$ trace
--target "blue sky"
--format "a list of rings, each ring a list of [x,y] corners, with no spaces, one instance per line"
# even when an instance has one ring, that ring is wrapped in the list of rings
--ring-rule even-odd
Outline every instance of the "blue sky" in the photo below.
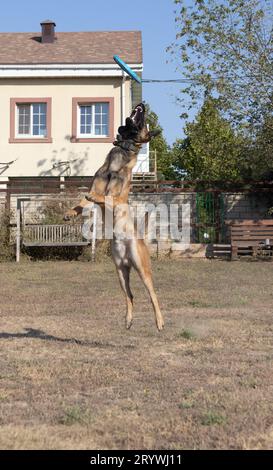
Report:
[[[47,0],[43,3],[36,0],[12,0],[8,2],[3,2],[0,21],[0,32],[35,32],[40,30],[40,20],[51,19],[55,21],[57,26],[56,31],[124,30],[141,30],[143,35],[144,69],[143,78],[168,79],[180,78],[179,74],[175,71],[176,65],[172,63],[165,63],[171,56],[166,53],[166,49],[175,39],[175,27],[174,14],[175,6],[173,0],[57,0]],[[143,98],[151,104],[152,108],[158,115],[166,137],[169,143],[182,136],[183,121],[179,118],[180,109],[175,101],[175,97],[179,92],[179,84],[143,84]]]

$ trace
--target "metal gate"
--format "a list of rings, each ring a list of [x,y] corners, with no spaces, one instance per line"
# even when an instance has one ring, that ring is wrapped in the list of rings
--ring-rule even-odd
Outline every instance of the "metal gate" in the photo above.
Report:
[[[224,241],[225,234],[224,215],[224,201],[223,194],[218,192],[197,192],[196,195],[196,243],[220,243]]]

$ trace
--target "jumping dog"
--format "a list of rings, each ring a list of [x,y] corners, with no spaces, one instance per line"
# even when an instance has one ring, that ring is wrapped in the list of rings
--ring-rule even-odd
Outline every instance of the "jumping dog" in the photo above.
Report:
[[[136,163],[138,154],[143,144],[148,142],[161,131],[155,130],[149,132],[145,117],[145,105],[141,102],[132,112],[130,117],[126,119],[125,126],[120,126],[118,130],[118,136],[102,167],[97,171],[93,179],[89,193],[77,206],[67,212],[65,216],[66,220],[81,213],[84,207],[91,201],[113,212],[114,231],[111,246],[112,257],[116,267],[121,287],[125,294],[127,306],[126,321],[126,327],[130,329],[133,319],[133,297],[130,287],[130,272],[133,267],[138,273],[150,296],[154,311],[156,324],[159,331],[163,329],[164,322],[153,284],[149,252],[144,239],[139,237],[130,214],[128,203],[128,198],[133,167]],[[111,201],[110,206],[107,201]]]

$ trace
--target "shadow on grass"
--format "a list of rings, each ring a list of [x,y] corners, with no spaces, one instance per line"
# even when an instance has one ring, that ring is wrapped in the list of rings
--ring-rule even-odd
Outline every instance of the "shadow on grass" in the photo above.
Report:
[[[74,338],[63,338],[51,335],[48,334],[41,330],[29,328],[24,328],[25,332],[19,333],[12,333],[0,332],[0,339],[10,339],[8,338],[18,339],[20,338],[25,339],[27,338],[44,340],[49,341],[55,341],[64,343],[75,344],[82,346],[88,346],[102,348],[107,348],[115,346],[109,343],[104,343],[97,341],[85,341]]]

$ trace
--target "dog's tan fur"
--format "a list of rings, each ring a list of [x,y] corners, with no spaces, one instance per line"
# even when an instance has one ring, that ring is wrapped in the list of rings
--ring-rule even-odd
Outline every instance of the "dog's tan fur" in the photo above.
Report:
[[[134,151],[128,151],[128,162],[118,170],[117,175],[106,182],[105,178],[99,174],[96,174],[87,198],[83,199],[76,207],[67,212],[66,216],[72,216],[80,214],[83,208],[92,201],[107,210],[113,211],[114,232],[112,243],[112,255],[117,271],[121,287],[125,294],[127,306],[126,319],[126,327],[130,329],[133,319],[133,297],[130,286],[130,272],[132,267],[137,271],[147,290],[150,296],[154,311],[156,324],[158,330],[162,330],[164,326],[164,322],[163,318],[153,284],[149,252],[144,240],[139,238],[129,211],[128,198],[132,173],[132,170],[137,160],[137,155],[143,143],[151,140],[151,134],[149,133],[145,120],[137,133],[136,148]],[[107,158],[103,167],[107,165]],[[110,206],[107,202],[111,200]]]

